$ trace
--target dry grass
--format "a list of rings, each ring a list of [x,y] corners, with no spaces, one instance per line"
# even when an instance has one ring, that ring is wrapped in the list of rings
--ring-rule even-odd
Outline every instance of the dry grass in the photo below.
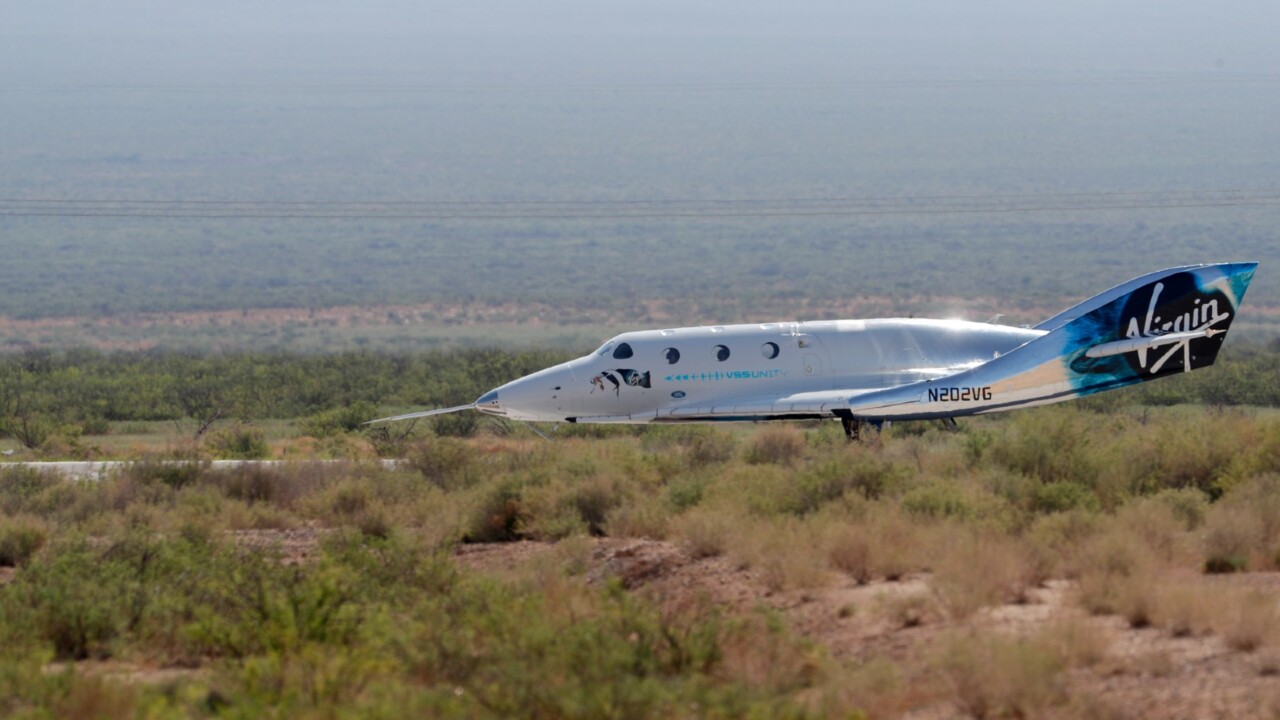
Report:
[[[758,432],[747,452],[747,461],[752,464],[774,464],[790,466],[803,456],[807,443],[805,436],[801,431],[789,424],[778,424],[765,427]]]
[[[936,603],[930,595],[923,592],[902,592],[904,593],[883,594],[879,596],[877,602],[879,614],[893,627],[899,629],[913,628],[926,624],[937,617]]]
[[[11,517],[0,517],[0,567],[10,567],[21,566],[29,562],[34,554],[47,542],[49,533],[45,522],[38,517],[26,515],[20,515]]]
[[[1069,616],[1055,618],[1042,632],[1038,639],[1062,657],[1068,668],[1096,667],[1109,657],[1112,639],[1108,632],[1097,624],[1086,619]]]
[[[1140,538],[1122,527],[1115,525],[1086,541],[1074,563],[1074,570],[1078,575],[1076,593],[1079,604],[1093,614],[1108,614],[1123,613],[1131,624],[1148,624],[1152,606],[1147,600],[1147,588],[1154,584],[1159,567],[1151,550],[1145,546]]]
[[[950,683],[955,701],[961,710],[974,718],[1039,717],[1052,707],[1064,704],[1069,698],[1061,675],[1067,664],[1062,654],[1044,640],[1012,638],[996,634],[980,634],[969,632],[956,634],[945,643],[936,664],[938,670]]]
[[[664,502],[658,495],[645,495],[634,499],[609,511],[603,526],[604,533],[611,537],[620,537],[643,538],[659,540],[667,538],[671,531],[671,515]]]
[[[968,617],[981,608],[1006,603],[1022,603],[1027,601],[1029,591],[1044,579],[1038,576],[1036,565],[1026,551],[1014,540],[985,531],[954,527],[938,537],[945,542],[940,547],[940,556],[929,582],[932,589],[951,618],[960,620]]]
[[[834,525],[827,533],[825,540],[828,560],[833,567],[849,576],[860,584],[866,584],[873,578],[872,567],[873,550],[871,535],[864,526],[842,523]]]
[[[672,531],[683,547],[695,558],[702,558],[723,555],[729,547],[730,539],[736,525],[740,522],[740,518],[734,517],[722,510],[697,507],[672,520]]]
[[[1280,637],[1280,617],[1275,596],[1258,590],[1238,590],[1221,594],[1221,601],[1214,615],[1214,629],[1232,649],[1243,652],[1251,652],[1275,643]]]
[[[1205,635],[1213,631],[1214,604],[1212,595],[1213,591],[1202,583],[1192,580],[1182,582],[1159,584],[1152,589],[1156,597],[1153,619],[1153,624],[1167,631],[1175,637],[1185,637]]]
[[[735,559],[758,572],[766,587],[773,591],[816,588],[826,585],[830,579],[827,563],[819,549],[821,545],[820,530],[797,519],[784,517],[779,519],[751,520],[738,524],[731,535],[732,539],[728,552]]]

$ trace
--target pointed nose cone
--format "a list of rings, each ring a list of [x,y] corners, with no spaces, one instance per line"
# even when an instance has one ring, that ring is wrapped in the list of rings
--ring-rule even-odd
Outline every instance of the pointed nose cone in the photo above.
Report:
[[[475,403],[475,408],[481,412],[493,415],[505,415],[505,411],[499,401],[499,395],[497,390],[491,390],[480,397]]]

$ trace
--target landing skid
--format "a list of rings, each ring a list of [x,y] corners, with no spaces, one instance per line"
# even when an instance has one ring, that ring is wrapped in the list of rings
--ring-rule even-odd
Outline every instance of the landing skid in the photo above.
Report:
[[[842,416],[840,419],[848,441],[856,441],[860,439],[861,421],[851,416]]]
[[[878,434],[888,422],[880,420],[866,420],[854,417],[852,413],[844,412],[838,412],[837,415],[840,419],[848,441],[857,441],[861,439],[862,430],[865,425],[870,425]]]

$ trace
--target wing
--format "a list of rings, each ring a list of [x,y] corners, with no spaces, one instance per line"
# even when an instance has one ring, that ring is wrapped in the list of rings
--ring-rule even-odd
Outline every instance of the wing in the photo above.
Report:
[[[371,420],[361,424],[366,425],[427,417],[447,414],[476,408],[474,403],[467,405],[436,409]]]

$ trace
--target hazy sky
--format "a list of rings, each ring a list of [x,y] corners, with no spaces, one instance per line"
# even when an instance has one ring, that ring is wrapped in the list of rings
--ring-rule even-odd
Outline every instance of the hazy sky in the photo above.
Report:
[[[596,0],[457,0],[442,2],[326,0],[223,0],[201,3],[160,0],[47,0],[4,3],[0,10],[0,37],[6,37],[2,77],[20,81],[42,69],[87,74],[162,67],[171,73],[254,66],[260,73],[326,66],[362,72],[429,72],[445,58],[480,75],[495,65],[525,64],[569,78],[588,69],[594,73],[617,66],[634,75],[637,63],[652,65],[657,73],[698,75],[698,65],[709,63],[721,73],[772,66],[789,75],[891,71],[1078,72],[1165,71],[1280,72],[1280,2],[1257,0],[1111,2],[1107,0],[1029,2],[1022,0],[785,3],[759,0],[648,0],[639,3]],[[326,43],[308,42],[317,35],[330,38]]]

